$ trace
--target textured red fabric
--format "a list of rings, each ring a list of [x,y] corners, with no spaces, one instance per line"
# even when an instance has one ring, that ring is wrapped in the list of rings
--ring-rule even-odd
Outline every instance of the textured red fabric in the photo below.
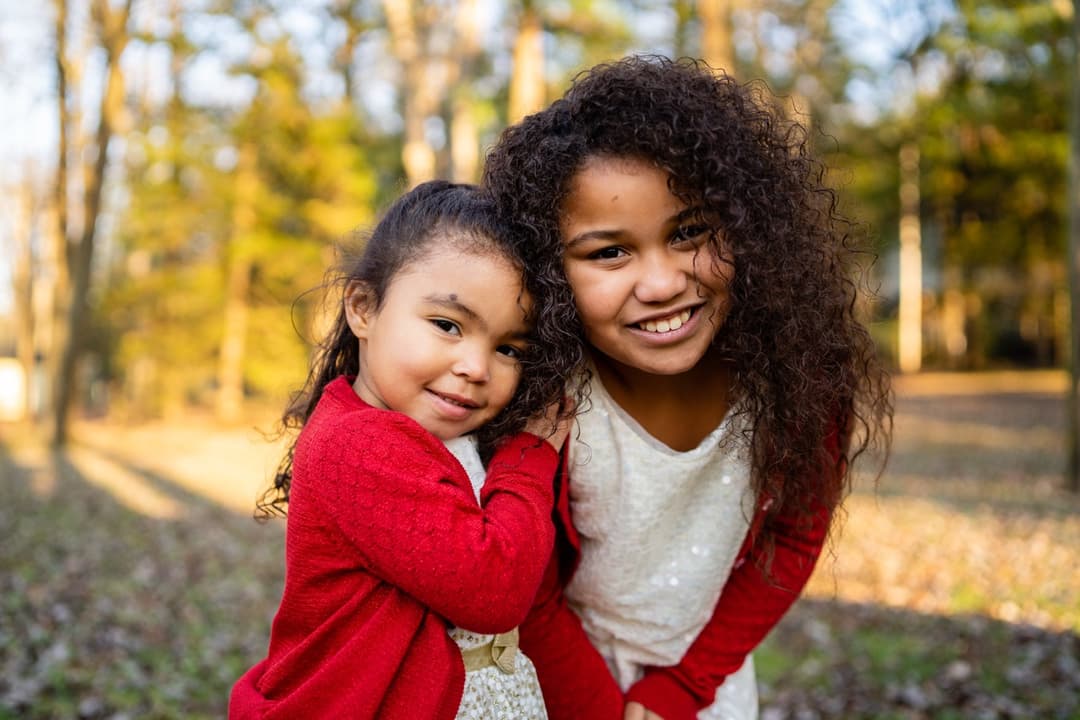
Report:
[[[814,567],[827,534],[830,515],[823,507],[809,518],[777,516],[768,519],[776,540],[768,577],[762,571],[762,547],[756,542],[770,502],[766,497],[760,500],[749,532],[710,620],[676,666],[647,668],[643,677],[623,696],[602,657],[591,644],[575,613],[568,606],[562,592],[576,567],[580,546],[571,522],[567,483],[560,482],[556,501],[557,541],[533,608],[521,631],[522,648],[536,666],[550,720],[573,720],[579,718],[620,719],[626,702],[636,701],[668,720],[692,720],[700,709],[710,706],[723,679],[738,669],[749,654],[782,617],[801,592]],[[559,474],[566,477],[565,460]]]
[[[447,634],[448,623],[480,633],[504,632],[522,623],[542,577],[553,540],[551,483],[559,458],[549,444],[529,433],[516,436],[499,448],[490,464],[478,507],[467,474],[443,444],[411,419],[398,413],[371,408],[356,395],[345,377],[330,383],[300,435],[295,449],[286,541],[286,579],[283,597],[272,626],[268,656],[236,682],[230,700],[230,718],[348,717],[353,718],[454,718],[460,699],[465,677],[460,651]]]

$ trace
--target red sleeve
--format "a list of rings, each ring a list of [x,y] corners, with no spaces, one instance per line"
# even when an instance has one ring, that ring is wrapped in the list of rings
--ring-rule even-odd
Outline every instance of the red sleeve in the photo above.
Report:
[[[568,493],[565,481],[565,456],[556,483],[555,523],[560,532],[531,611],[520,629],[520,642],[522,650],[534,664],[543,692],[549,720],[622,720],[624,707],[622,693],[601,656],[590,642],[577,616],[567,604],[562,588],[574,570],[578,548],[578,535],[570,523]]]
[[[713,704],[716,690],[727,676],[739,669],[748,655],[764,638],[796,600],[811,575],[828,531],[830,513],[822,507],[808,519],[804,517],[778,516],[769,520],[774,531],[775,544],[769,577],[760,569],[764,565],[763,550],[752,541],[756,533],[752,531],[726,584],[711,618],[679,663],[671,667],[647,668],[644,677],[627,691],[626,702],[636,701],[668,720],[694,720],[699,710]]]
[[[532,610],[520,629],[520,642],[522,650],[534,664],[543,693],[549,720],[578,720],[583,717],[592,720],[621,720],[623,713],[623,696],[604,660],[590,642],[576,615],[567,605],[559,578],[559,553],[555,552],[552,557]]]
[[[378,411],[377,422],[367,413],[346,413],[325,436],[319,448],[305,448],[310,459],[320,472],[320,496],[338,528],[358,552],[365,570],[402,590],[454,624],[476,633],[504,632],[519,624],[527,613],[547,563],[554,533],[549,511],[552,505],[551,479],[557,468],[558,457],[551,445],[525,432],[506,442],[493,456],[478,506],[465,472],[440,442],[407,417]]]

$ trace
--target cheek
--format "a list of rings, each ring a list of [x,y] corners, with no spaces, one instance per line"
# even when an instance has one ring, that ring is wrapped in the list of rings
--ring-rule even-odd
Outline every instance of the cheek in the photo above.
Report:
[[[616,312],[620,302],[617,278],[611,273],[589,273],[567,266],[566,274],[573,293],[575,305],[582,322],[588,325],[589,321],[606,318]]]
[[[519,368],[515,367],[510,367],[509,364],[496,368],[493,373],[493,386],[495,389],[494,395],[496,396],[499,403],[505,406],[512,398],[521,379],[521,373]]]
[[[604,291],[604,287],[598,283],[582,288],[581,292],[575,292],[575,303],[581,323],[588,334],[594,332],[598,326],[618,315],[618,303],[613,300],[612,294]]]

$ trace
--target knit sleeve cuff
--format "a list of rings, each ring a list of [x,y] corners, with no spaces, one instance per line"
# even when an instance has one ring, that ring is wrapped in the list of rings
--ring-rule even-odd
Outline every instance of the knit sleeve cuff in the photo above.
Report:
[[[655,671],[648,674],[630,688],[626,695],[626,702],[638,702],[653,712],[668,720],[695,720],[700,709],[697,701],[691,693],[668,673],[661,671]]]

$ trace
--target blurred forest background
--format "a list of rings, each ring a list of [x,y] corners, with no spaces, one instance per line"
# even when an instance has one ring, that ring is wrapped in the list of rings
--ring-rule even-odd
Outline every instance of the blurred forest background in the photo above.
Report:
[[[877,262],[865,269],[877,296],[864,309],[883,356],[898,373],[897,447],[881,484],[860,483],[849,501],[847,521],[802,601],[757,654],[764,718],[1080,718],[1080,498],[1064,489],[1068,466],[1067,364],[1070,356],[1069,205],[1071,86],[1076,77],[1078,20],[1073,0],[44,0],[0,0],[0,496],[0,718],[221,718],[230,684],[263,654],[281,589],[283,523],[252,523],[253,500],[274,472],[282,441],[263,437],[304,377],[308,355],[326,315],[318,287],[337,250],[403,190],[429,177],[478,180],[485,153],[504,127],[559,97],[577,71],[632,52],[701,57],[741,79],[766,81],[784,112],[806,125],[849,214],[859,219]]]
[[[5,102],[0,281],[0,355],[8,358],[4,413],[43,420],[56,443],[64,443],[67,410],[153,418],[202,406],[227,422],[241,418],[246,401],[279,401],[303,377],[310,339],[319,327],[318,294],[308,294],[334,259],[334,244],[370,222],[387,201],[408,186],[433,176],[475,181],[485,153],[503,127],[559,96],[577,70],[633,51],[699,56],[745,80],[765,79],[787,111],[809,126],[849,212],[862,220],[879,259],[870,282],[881,295],[871,311],[882,351],[902,368],[1062,367],[1068,348],[1066,261],[1069,78],[1073,69],[1073,7],[1069,0],[868,2],[857,0],[579,0],[541,3],[492,0],[62,0],[24,4],[7,0],[2,19],[0,89]]]

